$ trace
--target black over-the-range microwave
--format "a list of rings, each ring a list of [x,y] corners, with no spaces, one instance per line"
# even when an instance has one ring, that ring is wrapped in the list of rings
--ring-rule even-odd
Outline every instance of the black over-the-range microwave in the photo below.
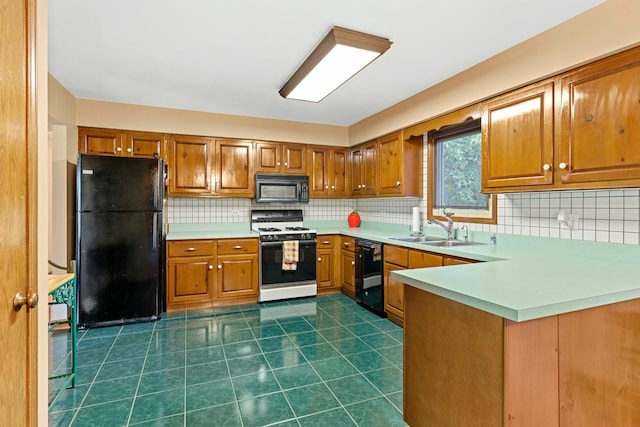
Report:
[[[309,203],[309,176],[293,175],[255,174],[255,201],[258,203]]]

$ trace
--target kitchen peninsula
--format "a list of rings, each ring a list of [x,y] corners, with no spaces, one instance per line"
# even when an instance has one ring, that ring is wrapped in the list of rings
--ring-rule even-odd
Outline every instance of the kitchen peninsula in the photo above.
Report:
[[[584,252],[563,255],[547,251],[545,256],[517,257],[506,260],[440,268],[420,269],[391,273],[394,279],[405,283],[404,419],[412,426],[430,425],[519,426],[640,426],[640,267],[637,262],[639,248],[630,246],[616,255],[592,245],[581,245]]]

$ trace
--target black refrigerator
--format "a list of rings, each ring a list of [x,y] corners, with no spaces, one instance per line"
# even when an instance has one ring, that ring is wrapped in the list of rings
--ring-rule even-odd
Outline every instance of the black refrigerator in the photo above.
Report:
[[[87,328],[157,320],[163,311],[164,285],[163,217],[162,213],[163,201],[164,166],[161,159],[107,157],[81,154],[78,158],[77,177],[77,291],[78,328]]]

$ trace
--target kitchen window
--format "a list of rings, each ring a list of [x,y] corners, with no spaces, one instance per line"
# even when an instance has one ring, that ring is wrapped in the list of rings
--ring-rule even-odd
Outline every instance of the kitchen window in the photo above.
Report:
[[[481,132],[480,119],[469,119],[459,124],[445,126],[428,133],[429,177],[428,206],[427,219],[443,218],[442,209],[444,208],[455,213],[454,221],[496,224],[496,202],[494,196],[481,193],[482,136]]]

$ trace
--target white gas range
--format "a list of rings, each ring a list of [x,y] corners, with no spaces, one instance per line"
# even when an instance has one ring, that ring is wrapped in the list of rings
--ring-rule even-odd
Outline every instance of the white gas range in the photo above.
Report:
[[[259,277],[259,302],[311,296],[315,296],[317,292],[316,275],[316,231],[308,228],[304,227],[302,209],[286,209],[284,210],[251,210],[251,229],[259,233],[260,244],[259,251],[260,272]],[[289,258],[284,263],[285,246],[288,252]]]

